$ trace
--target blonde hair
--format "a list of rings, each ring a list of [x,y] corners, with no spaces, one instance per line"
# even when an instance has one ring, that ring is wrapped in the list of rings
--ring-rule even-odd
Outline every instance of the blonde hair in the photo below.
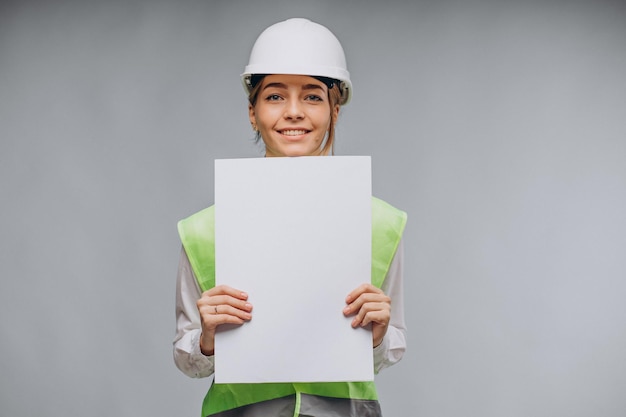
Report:
[[[322,155],[334,155],[335,126],[337,121],[334,115],[334,108],[339,105],[342,95],[339,87],[340,82],[336,80],[333,80],[332,86],[328,88],[328,98],[330,106],[330,121],[327,136],[323,147],[320,153]],[[255,75],[254,78],[256,78],[248,96],[248,100],[251,106],[254,107],[258,99],[259,90],[265,75]],[[255,140],[257,143],[262,140],[260,132],[257,129]],[[321,81],[328,86],[327,82],[323,78]],[[318,77],[312,77],[318,79]]]

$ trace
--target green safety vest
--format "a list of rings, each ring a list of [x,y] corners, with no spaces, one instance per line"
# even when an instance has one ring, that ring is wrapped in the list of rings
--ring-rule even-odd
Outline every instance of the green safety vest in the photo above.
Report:
[[[203,416],[216,415],[225,417],[239,415],[228,412],[233,409],[263,402],[268,407],[254,415],[266,416],[279,414],[268,410],[283,407],[279,400],[290,397],[290,415],[297,416],[302,408],[306,408],[306,403],[325,397],[333,399],[346,399],[357,403],[347,406],[353,416],[377,415],[366,410],[378,408],[376,388],[373,381],[360,382],[294,383],[224,384],[213,384],[205,398],[202,409]],[[214,205],[178,222],[178,230],[182,243],[201,291],[205,291],[215,286]],[[384,281],[402,235],[407,217],[406,213],[395,208],[382,200],[372,197],[372,253],[371,284],[380,288]],[[331,401],[330,405],[320,406],[330,408],[338,405]],[[269,400],[278,400],[278,406]]]

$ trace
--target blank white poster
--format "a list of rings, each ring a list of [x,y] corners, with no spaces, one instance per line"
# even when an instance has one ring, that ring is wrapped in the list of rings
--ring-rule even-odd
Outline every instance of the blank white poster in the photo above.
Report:
[[[222,383],[367,381],[373,379],[373,364],[371,331],[366,328],[353,329],[350,325],[352,318],[343,316],[346,295],[361,284],[370,281],[371,255],[371,158],[366,156],[331,156],[321,157],[228,159],[215,161],[215,203],[216,283],[228,285],[246,292],[253,307],[252,320],[240,326],[221,326],[216,336],[215,355],[215,382]]]

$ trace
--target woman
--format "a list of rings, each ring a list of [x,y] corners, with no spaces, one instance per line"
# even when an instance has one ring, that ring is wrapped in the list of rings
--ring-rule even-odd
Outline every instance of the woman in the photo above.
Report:
[[[334,129],[341,106],[350,102],[352,88],[343,50],[338,40],[327,28],[305,19],[290,19],[268,27],[257,39],[242,79],[249,98],[249,120],[258,138],[264,142],[266,157],[327,155],[332,153],[335,133]],[[223,285],[215,286],[213,249],[213,213],[212,206],[180,222],[179,230],[183,246],[178,272],[176,305],[177,333],[174,342],[174,357],[176,365],[187,375],[193,377],[212,377],[215,329],[224,324],[243,325],[252,318],[253,309],[244,290]],[[380,200],[372,199],[372,278],[345,296],[344,315],[353,317],[351,325],[355,327],[371,325],[375,373],[399,361],[406,349],[402,289],[402,234],[407,215]],[[285,384],[213,384],[213,380],[203,404],[203,416],[284,416],[381,416],[373,382]]]

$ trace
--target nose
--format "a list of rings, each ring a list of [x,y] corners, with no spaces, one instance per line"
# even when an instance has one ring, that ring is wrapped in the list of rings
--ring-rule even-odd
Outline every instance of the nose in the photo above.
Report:
[[[298,120],[304,118],[304,115],[301,104],[298,99],[292,99],[288,101],[285,111],[284,117],[291,120],[294,119]]]

